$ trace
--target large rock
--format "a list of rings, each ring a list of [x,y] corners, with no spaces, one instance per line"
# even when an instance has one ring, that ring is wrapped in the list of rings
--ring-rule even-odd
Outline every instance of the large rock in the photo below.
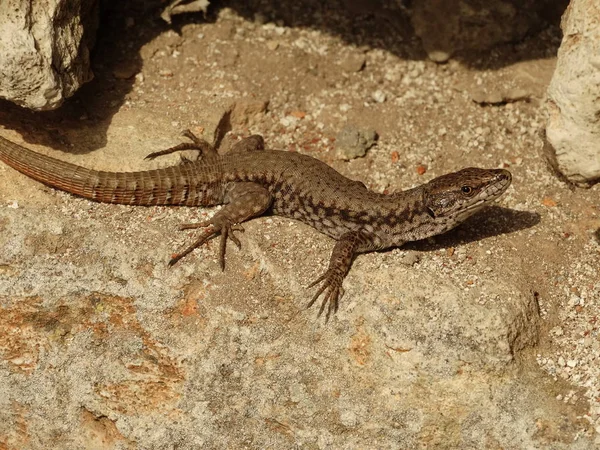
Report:
[[[564,15],[562,20],[563,40],[559,49],[557,67],[548,90],[548,104],[549,118],[546,131],[547,139],[550,145],[546,147],[551,160],[559,171],[569,180],[578,184],[585,184],[600,179],[600,4],[595,0],[573,0]]]
[[[36,110],[48,110],[57,108],[83,84],[92,78],[89,59],[89,54],[98,24],[98,2],[94,0],[50,0],[42,2],[32,2],[28,0],[3,0],[0,4],[0,97],[25,107]]]
[[[0,439],[11,448],[165,448],[173,441],[186,448],[288,448],[294,446],[312,448],[469,448],[504,447],[535,448],[557,433],[565,420],[564,407],[545,386],[519,371],[514,355],[538,342],[539,319],[535,297],[527,288],[499,274],[476,270],[477,245],[453,254],[427,255],[416,267],[400,264],[400,252],[376,253],[358,257],[345,283],[346,293],[337,316],[326,325],[303,307],[311,294],[303,288],[325,265],[333,242],[304,225],[283,218],[262,218],[247,223],[241,252],[229,246],[226,272],[220,272],[215,261],[215,245],[205,246],[170,270],[166,265],[169,253],[190,240],[191,235],[169,232],[196,212],[171,208],[141,208],[95,204],[40,188],[38,184],[9,169],[2,174],[12,180],[0,196],[0,224]]]

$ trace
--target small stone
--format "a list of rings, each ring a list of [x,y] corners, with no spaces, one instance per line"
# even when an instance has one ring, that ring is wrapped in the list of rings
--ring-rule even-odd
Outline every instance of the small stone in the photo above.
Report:
[[[386,101],[386,94],[382,91],[378,90],[374,92],[373,91],[372,96],[373,100],[378,103],[382,103]]]
[[[570,307],[574,307],[580,305],[582,300],[581,298],[574,294],[573,293],[570,297],[569,301],[568,303]]]
[[[207,9],[210,3],[208,0],[196,0],[180,5],[184,0],[175,0],[165,7],[161,14],[161,18],[166,22],[170,24],[172,19],[173,15],[196,12],[201,12],[206,15]]]
[[[419,262],[420,260],[420,255],[416,252],[411,252],[408,252],[400,258],[400,263],[405,265],[408,266],[412,266]]]
[[[484,88],[480,88],[472,90],[471,95],[472,100],[480,104],[501,104],[504,100],[502,94],[498,91],[489,92]]]
[[[377,133],[371,129],[360,129],[352,125],[346,125],[338,134],[336,137],[336,157],[339,159],[349,160],[365,156],[367,150],[374,145],[377,139]]]
[[[503,96],[505,101],[514,101],[527,100],[531,98],[532,94],[528,91],[524,89],[520,88],[515,88],[506,91]]]
[[[136,63],[132,61],[126,61],[117,65],[113,71],[113,76],[118,79],[129,79],[135,76],[138,70],[138,67]]]
[[[451,53],[442,51],[440,50],[433,50],[428,52],[428,57],[433,61],[437,63],[442,63],[446,62],[450,59],[451,55]]]
[[[253,99],[251,100],[241,100],[235,103],[233,106],[230,119],[232,123],[238,126],[245,126],[252,122],[264,114],[268,106],[269,102],[267,99]]]
[[[355,413],[352,411],[343,411],[340,415],[340,420],[343,425],[347,427],[352,427],[356,426],[357,422],[357,418]]]
[[[366,65],[366,60],[365,56],[361,54],[362,55],[350,55],[346,57],[340,62],[340,66],[343,71],[349,73],[353,73],[361,71]]]

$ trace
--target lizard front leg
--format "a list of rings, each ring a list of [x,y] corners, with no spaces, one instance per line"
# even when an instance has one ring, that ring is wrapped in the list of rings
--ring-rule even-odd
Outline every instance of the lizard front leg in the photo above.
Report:
[[[376,250],[378,247],[376,238],[370,234],[360,231],[350,231],[341,236],[334,248],[330,260],[328,268],[320,277],[308,286],[308,289],[322,282],[322,284],[306,307],[310,308],[324,292],[324,296],[317,316],[321,316],[327,305],[326,320],[327,323],[331,314],[337,312],[338,304],[344,293],[342,285],[343,281],[351,266],[354,257],[359,253]]]
[[[258,184],[250,182],[234,182],[232,187],[225,195],[226,205],[210,219],[199,223],[181,225],[181,230],[206,227],[202,235],[192,244],[179,253],[173,256],[169,263],[170,267],[182,258],[204,243],[221,234],[219,256],[220,269],[224,270],[225,264],[225,254],[227,239],[231,239],[240,249],[241,243],[233,233],[235,231],[243,231],[241,223],[264,213],[272,203],[272,197],[268,190]]]

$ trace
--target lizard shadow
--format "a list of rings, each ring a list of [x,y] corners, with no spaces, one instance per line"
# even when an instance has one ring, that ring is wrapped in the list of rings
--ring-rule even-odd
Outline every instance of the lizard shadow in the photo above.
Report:
[[[438,236],[424,240],[406,243],[402,248],[411,250],[426,251],[434,251],[463,244],[482,240],[489,237],[512,233],[536,226],[541,220],[541,216],[537,212],[523,211],[516,210],[493,205],[478,213],[456,228]]]

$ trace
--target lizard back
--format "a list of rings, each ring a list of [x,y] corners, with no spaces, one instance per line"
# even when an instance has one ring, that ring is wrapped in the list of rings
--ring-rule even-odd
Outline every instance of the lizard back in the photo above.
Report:
[[[221,203],[228,183],[235,182],[254,182],[267,187],[274,197],[274,209],[286,216],[293,215],[284,205],[293,205],[298,202],[326,209],[332,208],[335,204],[338,209],[354,209],[361,203],[376,194],[368,190],[362,183],[348,179],[326,164],[312,157],[285,151],[269,150],[227,154],[222,156],[207,155],[196,161],[185,161],[180,164],[159,169],[131,172],[117,172],[99,171],[87,168],[38,153],[0,137],[0,160],[28,176],[49,186],[86,198],[100,202],[136,205],[179,205],[186,206],[213,205]]]

